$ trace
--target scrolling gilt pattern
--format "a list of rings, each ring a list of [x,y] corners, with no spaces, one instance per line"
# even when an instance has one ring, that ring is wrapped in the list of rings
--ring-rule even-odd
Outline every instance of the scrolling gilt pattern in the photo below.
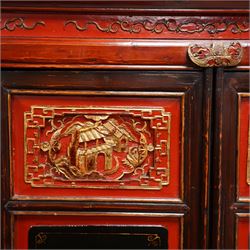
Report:
[[[189,46],[188,51],[189,56],[192,61],[197,65],[201,67],[216,67],[235,66],[239,64],[242,58],[243,52],[242,45],[238,42],[232,42],[228,44],[216,43],[216,42],[209,45],[197,44]]]
[[[155,21],[147,20],[139,21],[135,21],[119,20],[111,22],[110,24],[102,25],[96,21],[91,20],[87,22],[81,26],[78,21],[74,20],[68,20],[65,22],[65,26],[70,24],[74,26],[78,31],[87,31],[90,26],[94,26],[98,30],[102,32],[111,33],[116,33],[120,31],[131,33],[140,33],[142,30],[158,34],[162,33],[166,31],[178,33],[187,33],[191,34],[196,33],[206,32],[210,34],[213,34],[225,32],[229,30],[234,34],[236,34],[249,31],[249,24],[247,20],[243,21],[238,21],[225,19],[218,21],[194,20],[193,19],[182,21],[178,21],[172,18],[168,19],[163,19]]]
[[[31,111],[24,114],[25,162],[25,182],[30,184],[34,187],[50,186],[50,187],[115,188],[142,189],[160,189],[169,183],[169,167],[170,133],[171,113],[166,112],[164,108],[158,108],[106,107],[61,107],[31,106]]]
[[[45,22],[41,21],[38,21],[30,25],[30,26],[26,24],[24,19],[22,18],[9,18],[11,19],[7,19],[4,23],[2,27],[1,25],[1,30],[13,31],[17,29],[18,28],[26,30],[32,30],[36,28],[39,25],[45,26]]]

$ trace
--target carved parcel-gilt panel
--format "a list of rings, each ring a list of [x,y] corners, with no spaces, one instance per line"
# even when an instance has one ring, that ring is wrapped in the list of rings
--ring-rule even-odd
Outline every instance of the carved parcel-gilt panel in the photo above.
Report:
[[[171,113],[160,107],[151,108],[143,107],[134,108],[128,107],[65,107],[43,106],[31,106],[31,110],[24,113],[25,173],[25,182],[30,184],[34,187],[66,187],[89,188],[117,188],[140,189],[160,189],[169,183],[169,162],[170,140]]]

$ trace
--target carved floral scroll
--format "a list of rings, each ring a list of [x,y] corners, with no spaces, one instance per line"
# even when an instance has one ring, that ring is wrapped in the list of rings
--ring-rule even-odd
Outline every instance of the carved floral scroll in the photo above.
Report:
[[[100,188],[104,187],[113,188],[146,189],[160,189],[169,183],[169,166],[170,132],[171,114],[162,108],[101,107],[72,108],[60,107],[31,106],[31,112],[26,112],[24,116],[25,126],[25,181],[35,187],[49,186],[54,187],[75,187]]]
[[[22,18],[8,18],[4,23],[2,27],[1,25],[1,30],[13,31],[19,28],[20,29],[28,30],[32,30],[36,28],[36,27],[40,25],[44,26],[46,22],[40,21],[35,22],[30,25],[28,25],[26,24],[24,19]]]
[[[236,34],[249,31],[249,25],[246,20],[245,22],[224,19],[219,21],[215,20],[215,21],[199,19],[195,19],[191,18],[183,20],[177,20],[174,18],[165,18],[153,21],[148,19],[135,21],[127,19],[125,20],[119,20],[111,21],[107,24],[103,24],[93,20],[90,20],[81,24],[81,22],[74,20],[68,20],[65,22],[65,26],[72,25],[79,31],[86,31],[93,27],[97,30],[101,32],[110,33],[124,32],[133,33],[140,33],[143,31],[159,34],[166,32],[185,33],[191,34],[196,33],[206,32],[210,34],[222,33],[228,31],[234,34]]]

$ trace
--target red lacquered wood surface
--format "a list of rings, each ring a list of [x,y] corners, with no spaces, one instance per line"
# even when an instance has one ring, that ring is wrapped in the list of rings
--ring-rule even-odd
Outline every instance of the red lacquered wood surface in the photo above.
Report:
[[[131,2],[113,4],[107,2],[106,9],[104,3],[67,3],[55,4],[46,2],[42,3],[16,3],[12,7],[9,3],[4,3],[1,25],[2,33],[2,65],[6,67],[87,68],[92,67],[109,68],[107,66],[125,68],[129,67],[134,68],[143,65],[166,66],[170,65],[179,66],[194,66],[187,57],[187,48],[191,43],[219,40],[238,40],[243,42],[244,53],[241,65],[249,65],[249,45],[247,41],[249,37],[249,13],[247,9],[242,8],[246,2],[239,3],[239,8],[221,10],[212,5],[212,9],[202,9],[206,6],[198,2],[199,9],[191,9],[191,2],[178,3],[172,2],[170,7],[165,1],[157,4],[138,4]],[[171,6],[177,6],[179,9],[170,9]],[[182,3],[185,8],[180,10]],[[189,5],[190,9],[185,11]]]
[[[52,212],[48,213],[33,215],[18,215],[14,216],[14,221],[13,228],[14,232],[13,237],[14,249],[28,249],[28,231],[31,226],[38,225],[42,226],[43,225],[49,226],[50,225],[56,226],[57,225],[126,225],[155,226],[153,225],[161,226],[167,228],[168,232],[168,245],[169,249],[178,249],[182,248],[182,233],[183,235],[182,226],[182,214],[166,214],[162,215],[152,214],[130,214],[122,213],[118,215],[117,213],[84,213],[86,214]]]
[[[237,191],[238,189],[237,198],[241,201],[248,200],[250,199],[249,195],[250,185],[249,178],[247,178],[247,169],[250,168],[248,160],[250,156],[249,155],[249,132],[250,104],[250,96],[245,95],[241,96],[240,94],[239,103],[239,123],[238,146],[239,150],[238,167],[237,165],[238,171],[238,184]]]
[[[62,41],[58,41],[58,39],[46,38],[37,39],[37,38],[28,39],[18,38],[3,38],[2,41],[3,46],[2,57],[4,67],[43,68],[103,68],[110,69],[114,68],[123,69],[176,69],[189,69],[193,67],[197,67],[187,56],[188,46],[194,44],[211,44],[211,41],[191,41],[175,41],[153,40],[95,39],[66,39]],[[241,42],[243,49],[243,56],[239,66],[247,66],[249,63],[249,42],[245,40]]]
[[[236,226],[237,230],[236,235],[236,249],[249,249],[250,244],[249,239],[250,241],[250,230],[249,226],[250,218],[250,214],[240,214],[240,213],[236,215]]]
[[[238,39],[236,40],[248,39],[249,29],[249,22],[248,17],[244,16],[205,16],[148,16],[131,16],[111,15],[107,14],[97,15],[80,14],[75,15],[66,13],[56,14],[49,14],[43,13],[40,17],[36,14],[26,14],[10,13],[8,14],[3,14],[1,21],[2,36],[13,37],[25,36],[26,37],[44,37],[83,38],[128,38],[132,39],[139,38],[147,38],[160,39],[164,38],[171,39],[225,39]]]

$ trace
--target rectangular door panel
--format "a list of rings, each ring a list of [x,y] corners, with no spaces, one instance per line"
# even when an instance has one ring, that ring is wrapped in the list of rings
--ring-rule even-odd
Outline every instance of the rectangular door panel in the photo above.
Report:
[[[22,249],[35,248],[45,249],[51,246],[58,248],[61,244],[54,241],[55,239],[59,240],[58,234],[63,233],[71,242],[73,237],[77,242],[72,243],[71,249],[77,249],[79,245],[84,249],[97,247],[98,243],[90,242],[93,240],[97,241],[96,237],[103,237],[103,244],[110,247],[109,239],[111,234],[116,236],[120,243],[124,242],[119,248],[124,248],[127,241],[127,248],[136,248],[140,247],[144,244],[143,248],[160,248],[179,249],[182,247],[183,231],[183,214],[163,214],[157,213],[153,214],[141,213],[111,213],[105,212],[87,213],[77,212],[79,213],[69,212],[24,212],[12,212],[13,228],[12,243],[15,249]],[[86,245],[82,246],[82,239],[86,240]],[[120,245],[114,241],[117,239],[113,237],[114,244]],[[131,240],[134,237],[134,246]]]
[[[182,105],[183,100],[182,93],[177,94],[167,93],[157,94],[149,93],[143,97],[138,96],[114,97],[98,96],[92,92],[79,96],[51,96],[13,95],[11,102],[12,126],[12,147],[14,192],[14,196],[36,196],[52,198],[56,196],[67,197],[94,197],[99,198],[104,197],[159,198],[180,198],[181,176],[181,155],[183,114]]]
[[[106,249],[156,249],[161,248],[167,249],[168,236],[167,235],[167,229],[159,226],[126,226],[122,225],[116,226],[112,225],[102,226],[79,226],[73,225],[71,226],[33,226],[29,229],[28,244],[29,249]]]
[[[238,148],[239,152],[238,157],[238,164],[237,183],[238,181],[237,190],[237,199],[240,201],[250,201],[250,196],[249,192],[250,184],[250,129],[249,125],[250,117],[250,93],[238,93]]]
[[[249,226],[250,220],[250,214],[248,213],[237,213],[236,216],[236,249],[249,249],[250,247],[250,230]]]

